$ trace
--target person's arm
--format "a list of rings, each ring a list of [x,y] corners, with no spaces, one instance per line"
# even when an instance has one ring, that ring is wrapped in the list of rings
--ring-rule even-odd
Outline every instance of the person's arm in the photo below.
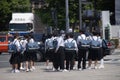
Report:
[[[46,47],[47,43],[46,45],[47,41],[47,40],[45,40],[45,52],[46,54],[47,46]]]
[[[58,38],[57,39],[58,43],[56,48],[55,53],[57,52],[59,48],[62,41],[62,38],[60,37]]]
[[[76,53],[78,53],[78,48],[77,43],[74,39],[75,47]]]

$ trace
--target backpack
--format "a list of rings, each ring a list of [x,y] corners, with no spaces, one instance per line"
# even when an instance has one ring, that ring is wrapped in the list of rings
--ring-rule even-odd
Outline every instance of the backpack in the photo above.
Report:
[[[92,36],[93,41],[92,39],[91,44],[91,48],[94,49],[98,49],[102,46],[100,46],[100,41],[99,41],[97,36],[97,40],[94,40]]]
[[[78,44],[78,48],[81,49],[88,49],[90,46],[90,40],[85,39],[87,38],[83,39],[82,35],[81,38]]]
[[[73,39],[70,43],[67,39],[67,43],[65,43],[65,50],[75,50],[75,42],[74,44]]]
[[[16,40],[15,42],[8,45],[8,52],[11,53],[17,53],[17,48],[15,44]]]
[[[19,51],[22,55],[24,52],[24,48],[20,42],[19,41],[20,45],[20,49]]]
[[[54,49],[53,42],[53,40],[52,39],[48,39],[46,43],[46,46],[48,50],[53,49]]]
[[[19,52],[22,53],[24,49],[20,43],[19,41],[20,47],[19,51],[17,50],[17,46],[15,45],[16,41],[13,43],[9,44],[8,48],[8,52],[11,53],[15,53]]]
[[[35,51],[39,49],[39,46],[37,42],[33,42],[33,43],[28,42],[26,45],[26,51],[29,52],[37,52]]]
[[[58,43],[57,39],[54,39],[53,41],[53,45],[54,49],[56,49],[58,44]]]

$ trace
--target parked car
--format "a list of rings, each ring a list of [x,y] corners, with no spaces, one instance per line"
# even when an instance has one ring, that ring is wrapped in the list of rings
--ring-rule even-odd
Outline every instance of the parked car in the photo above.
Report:
[[[105,51],[105,55],[110,55],[114,52],[115,48],[115,44],[114,41],[107,40],[103,40],[105,45],[106,45],[106,47],[104,51]]]
[[[8,34],[0,34],[0,54],[2,54],[2,52],[8,52],[8,47],[9,43],[13,40],[13,36]]]

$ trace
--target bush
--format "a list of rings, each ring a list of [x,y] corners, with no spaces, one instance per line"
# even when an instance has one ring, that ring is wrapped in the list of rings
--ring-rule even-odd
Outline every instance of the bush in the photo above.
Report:
[[[115,48],[117,48],[119,44],[119,39],[112,39],[109,41],[113,41],[115,44]]]

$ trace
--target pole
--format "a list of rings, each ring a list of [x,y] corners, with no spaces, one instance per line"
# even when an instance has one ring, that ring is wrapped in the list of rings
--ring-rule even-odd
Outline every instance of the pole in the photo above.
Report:
[[[79,0],[79,30],[83,29],[82,28],[82,2],[83,1]]]
[[[68,0],[65,0],[66,12],[66,32],[68,32],[69,28],[69,9]]]

